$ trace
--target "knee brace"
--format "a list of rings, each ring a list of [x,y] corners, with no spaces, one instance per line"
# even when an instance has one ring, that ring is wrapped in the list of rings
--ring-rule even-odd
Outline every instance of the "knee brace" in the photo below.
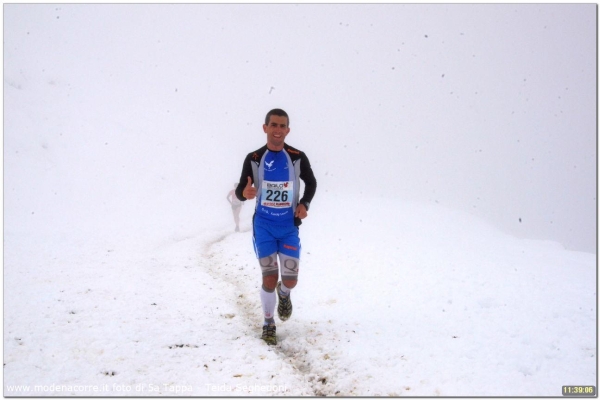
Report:
[[[273,253],[272,255],[265,257],[259,259],[259,263],[261,267],[262,275],[263,276],[277,275],[279,270],[277,262],[277,254]]]
[[[298,277],[299,269],[299,259],[297,258],[288,256],[284,254],[280,253],[279,256],[282,266],[281,276],[282,280],[290,280],[297,281]]]

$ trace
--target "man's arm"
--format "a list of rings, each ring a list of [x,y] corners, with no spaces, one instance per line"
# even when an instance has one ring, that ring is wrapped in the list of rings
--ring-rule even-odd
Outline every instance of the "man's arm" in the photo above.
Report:
[[[316,192],[317,182],[315,177],[309,160],[305,153],[301,153],[301,170],[300,177],[304,182],[305,185],[303,197],[300,199],[299,203],[305,205],[308,211],[309,205],[312,200]]]
[[[235,194],[237,198],[241,201],[246,201],[246,199],[243,195],[244,188],[245,188],[248,182],[248,176],[253,180],[253,175],[251,163],[251,156],[252,155],[248,154],[245,159],[243,165],[242,171],[238,185],[235,190]]]

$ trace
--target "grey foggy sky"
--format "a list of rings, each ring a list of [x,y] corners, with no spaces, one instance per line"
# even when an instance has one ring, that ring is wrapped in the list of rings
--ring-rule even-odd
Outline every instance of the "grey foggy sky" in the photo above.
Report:
[[[319,181],[319,196],[331,191],[351,196],[380,196],[440,204],[469,211],[520,237],[556,240],[575,250],[596,251],[596,4],[272,4],[88,5],[12,4],[4,6],[5,166],[5,215],[20,208],[35,182],[69,188],[61,193],[76,193],[80,201],[94,201],[96,190],[128,194],[121,202],[132,204],[149,193],[157,198],[155,207],[170,207],[174,201],[190,206],[199,199],[221,198],[238,176],[244,154],[263,145],[262,118],[268,109],[279,106],[290,112],[292,129],[287,142],[308,152]]]

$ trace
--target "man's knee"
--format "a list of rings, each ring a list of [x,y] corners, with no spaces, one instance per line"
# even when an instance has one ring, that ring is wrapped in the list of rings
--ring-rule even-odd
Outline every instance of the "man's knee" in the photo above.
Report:
[[[291,289],[295,287],[297,283],[299,271],[299,259],[295,257],[288,256],[280,253],[280,259],[282,266],[281,275],[283,283],[286,287]]]
[[[267,276],[263,276],[263,289],[268,292],[273,292],[275,289],[277,285],[278,279],[278,275],[269,275]]]
[[[297,282],[297,279],[282,279],[282,284],[283,282],[284,286],[290,289],[292,289],[296,286]]]
[[[259,259],[263,277],[263,289],[266,291],[271,292],[275,290],[279,277],[279,266],[277,262],[278,254],[274,252],[274,254]],[[295,287],[297,283],[299,268],[299,259],[294,257],[289,256],[280,253],[279,256],[282,266],[281,276],[283,284],[288,288],[291,289]]]

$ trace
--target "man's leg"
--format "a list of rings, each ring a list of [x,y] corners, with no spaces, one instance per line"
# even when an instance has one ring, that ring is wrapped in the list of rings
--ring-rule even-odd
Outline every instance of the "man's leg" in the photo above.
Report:
[[[281,263],[281,267],[282,289],[285,294],[289,294],[290,289],[292,289],[296,286],[298,278],[299,270],[299,258],[280,253],[279,258]]]
[[[264,318],[262,338],[268,345],[277,345],[276,332],[276,328],[274,318],[274,312],[276,304],[276,300],[275,287],[278,280],[278,275],[277,254],[275,253],[269,256],[258,259],[260,264],[263,276],[263,282],[260,295]]]
[[[278,271],[277,254],[273,253],[272,255],[265,257],[259,259],[262,273],[261,299],[265,320],[265,324],[273,322],[274,313],[276,301],[275,289],[278,281]]]
[[[277,243],[268,227],[257,224],[255,220],[253,224],[254,232],[253,239],[255,252],[260,264],[262,275],[262,283],[260,291],[261,302],[264,315],[263,333],[262,338],[267,344],[272,345],[277,344],[276,337],[274,315],[276,300],[275,288],[278,280],[279,270],[277,259]]]
[[[292,227],[285,232],[285,235],[278,244],[279,259],[281,264],[281,270],[282,288],[285,294],[289,294],[289,289],[292,289],[296,286],[298,278],[301,246],[298,227]]]
[[[277,284],[277,292],[279,300],[277,309],[279,318],[284,321],[290,318],[293,311],[290,293],[292,288],[296,286],[299,268],[299,261],[296,257],[291,257],[285,254],[280,253],[279,256],[282,266],[282,281]]]

